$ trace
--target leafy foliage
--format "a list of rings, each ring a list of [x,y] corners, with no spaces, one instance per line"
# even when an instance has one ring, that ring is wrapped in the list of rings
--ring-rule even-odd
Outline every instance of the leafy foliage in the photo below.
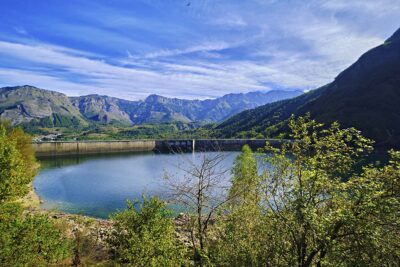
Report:
[[[18,130],[7,133],[5,126],[0,123],[0,203],[7,201],[14,200],[23,196],[30,190],[29,185],[32,180],[36,170],[35,166],[34,157],[31,150],[27,147],[26,142],[30,138],[25,136]]]
[[[225,211],[226,215],[218,223],[216,227],[221,234],[212,242],[210,252],[213,262],[218,266],[262,266],[266,260],[263,254],[265,240],[262,211],[260,204],[262,194],[261,187],[261,177],[257,172],[257,163],[249,146],[244,146],[240,155],[236,158],[233,173],[232,183],[229,194],[229,201]]]
[[[69,247],[69,242],[65,239],[64,234],[48,217],[39,215],[30,215],[24,214],[21,205],[11,202],[24,196],[30,189],[30,184],[36,172],[37,166],[34,155],[34,152],[30,144],[30,137],[19,128],[15,129],[11,128],[8,123],[0,123],[0,234],[0,266],[43,266],[48,264],[60,262],[68,255]]]
[[[143,201],[137,212],[135,205],[129,201],[126,210],[116,214],[111,218],[115,223],[115,230],[108,241],[112,249],[113,257],[118,263],[136,266],[178,266],[185,265],[184,255],[185,251],[175,238],[175,231],[170,212],[166,208],[165,204],[156,197],[149,199],[144,198]]]
[[[32,140],[31,136],[27,134],[19,127],[6,127],[7,133],[9,139],[15,141],[17,149],[20,153],[26,167],[25,172],[26,177],[35,177],[39,165],[36,160],[35,156],[35,152],[31,144]]]
[[[23,209],[18,204],[10,203],[0,204],[0,266],[44,266],[49,264],[60,263],[69,256],[70,250],[70,243],[65,237],[63,231],[54,224],[54,222],[45,215],[23,215]]]
[[[232,202],[233,207],[227,209],[228,214],[223,219],[215,247],[218,252],[213,257],[219,265],[244,266],[395,266],[399,260],[398,248],[400,244],[397,238],[400,230],[399,212],[400,208],[399,190],[400,186],[400,169],[399,152],[391,152],[391,160],[389,164],[381,168],[371,165],[365,167],[360,171],[356,168],[363,156],[369,153],[372,142],[362,136],[359,131],[351,128],[342,130],[336,122],[327,128],[306,116],[298,119],[290,119],[289,124],[293,141],[284,143],[281,148],[267,147],[272,156],[266,157],[267,170],[260,175],[261,195],[255,191],[253,196],[261,196],[256,204],[251,205],[242,201]],[[256,169],[249,159],[243,164],[250,155],[247,151],[237,163],[235,168],[250,178],[238,179],[244,183],[240,187],[247,193],[253,182]],[[243,219],[236,219],[235,210],[241,210]],[[253,220],[248,219],[250,215],[245,212],[252,208]],[[240,209],[246,203],[246,209]],[[247,170],[248,165],[252,170]]]

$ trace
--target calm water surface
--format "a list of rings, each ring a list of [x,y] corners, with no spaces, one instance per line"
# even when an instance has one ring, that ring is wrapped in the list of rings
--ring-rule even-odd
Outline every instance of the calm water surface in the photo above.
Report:
[[[44,200],[43,209],[57,209],[63,212],[72,213],[78,213],[98,217],[106,217],[115,210],[125,208],[127,199],[139,199],[142,194],[162,196],[165,191],[165,183],[163,179],[165,172],[178,176],[184,175],[179,167],[184,167],[189,165],[191,161],[197,162],[205,153],[198,152],[193,154],[166,154],[144,153],[92,156],[62,157],[41,159],[41,170],[35,179],[34,184],[37,194]],[[231,168],[238,152],[222,152],[225,157],[223,164],[223,168]],[[216,152],[204,152],[210,156]]]

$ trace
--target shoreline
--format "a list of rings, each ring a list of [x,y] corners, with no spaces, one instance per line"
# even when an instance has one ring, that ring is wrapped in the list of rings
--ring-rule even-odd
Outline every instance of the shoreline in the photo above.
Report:
[[[111,222],[111,220],[110,219],[100,218],[97,217],[80,214],[69,213],[60,211],[56,209],[52,209],[50,210],[42,208],[41,206],[44,202],[44,201],[37,193],[34,187],[32,185],[30,190],[27,195],[19,200],[23,207],[27,209],[32,212],[38,212],[44,214],[48,214],[56,219],[61,218],[68,218],[77,217],[95,220],[96,221],[107,222]]]
[[[66,227],[67,237],[74,238],[76,229],[82,232],[87,232],[92,239],[98,241],[98,245],[103,249],[104,248],[106,239],[112,230],[114,222],[110,219],[101,218],[85,215],[62,212],[57,210],[47,210],[40,207],[44,202],[36,192],[34,187],[31,185],[31,190],[25,197],[20,200],[29,213],[46,215]],[[190,233],[186,228],[189,221],[189,214],[181,213],[172,218],[175,225],[176,237],[185,245],[189,247],[191,246],[190,239]]]
[[[25,208],[29,210],[41,210],[41,207],[40,207],[43,202],[43,201],[40,197],[36,192],[35,187],[34,189],[33,184],[30,185],[30,190],[25,196],[18,200],[17,201]]]

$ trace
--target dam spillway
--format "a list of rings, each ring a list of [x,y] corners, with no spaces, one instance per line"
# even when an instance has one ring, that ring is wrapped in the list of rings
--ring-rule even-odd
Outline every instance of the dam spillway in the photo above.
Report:
[[[274,146],[280,144],[283,140],[271,139],[182,139],[180,140],[131,140],[99,141],[61,141],[39,142],[32,143],[37,157],[43,157],[52,156],[75,155],[100,154],[128,152],[144,152],[148,151],[173,152],[209,151],[234,151],[239,150],[246,144],[250,146],[253,150],[264,147],[267,142]]]

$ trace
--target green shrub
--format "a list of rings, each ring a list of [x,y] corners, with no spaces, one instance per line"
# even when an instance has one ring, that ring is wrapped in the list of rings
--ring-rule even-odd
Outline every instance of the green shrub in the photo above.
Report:
[[[65,237],[62,230],[57,227],[53,221],[44,215],[24,215],[22,207],[14,203],[0,204],[0,266],[44,266],[61,262],[69,256],[70,248],[70,243]]]
[[[128,201],[128,206],[126,210],[115,214],[111,217],[115,223],[115,230],[108,240],[114,260],[118,263],[136,266],[181,266],[186,264],[184,258],[185,250],[178,242],[175,236],[175,230],[170,211],[166,208],[165,204],[156,197],[147,200],[144,196],[142,205],[140,204],[137,211],[133,202]]]
[[[29,158],[22,154],[23,150],[23,144],[18,145],[18,138],[12,138],[7,134],[6,129],[1,123],[0,125],[0,204],[6,201],[14,200],[27,194],[29,190],[29,185],[33,178],[34,172],[31,168],[34,166],[34,158]]]

